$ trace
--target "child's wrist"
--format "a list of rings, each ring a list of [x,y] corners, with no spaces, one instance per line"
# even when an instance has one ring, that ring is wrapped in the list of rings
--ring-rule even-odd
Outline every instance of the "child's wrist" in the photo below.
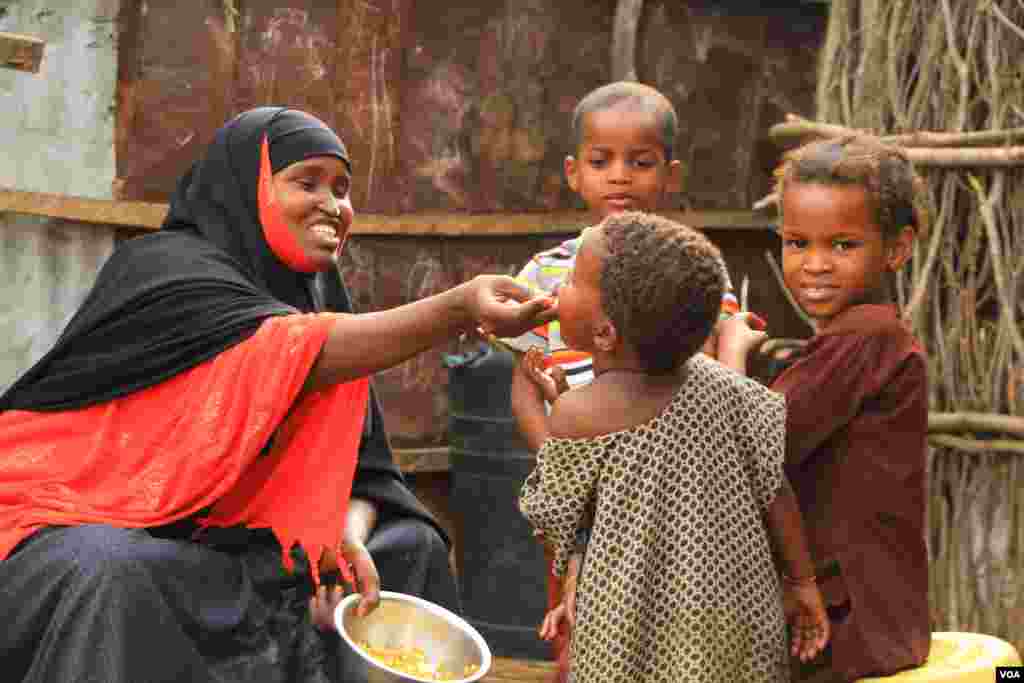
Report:
[[[814,573],[798,574],[791,575],[791,574],[783,572],[781,576],[784,585],[792,587],[802,587],[817,585],[817,578]]]

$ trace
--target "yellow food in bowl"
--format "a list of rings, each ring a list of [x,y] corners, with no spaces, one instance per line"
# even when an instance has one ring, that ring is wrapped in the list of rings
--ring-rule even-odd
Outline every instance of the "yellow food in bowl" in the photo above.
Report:
[[[421,648],[409,647],[392,648],[372,647],[366,642],[358,642],[360,647],[370,658],[379,663],[402,673],[433,681],[456,681],[470,676],[476,672],[479,667],[473,664],[466,665],[462,673],[451,672],[438,665],[434,665],[429,662],[425,653]]]

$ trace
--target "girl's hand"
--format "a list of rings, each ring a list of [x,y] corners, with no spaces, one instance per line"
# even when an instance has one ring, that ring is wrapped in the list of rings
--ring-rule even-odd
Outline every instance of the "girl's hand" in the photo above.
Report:
[[[804,662],[811,660],[825,647],[830,636],[830,624],[818,586],[812,583],[798,585],[784,584],[784,610],[791,633],[791,655],[797,657]]]
[[[525,376],[540,388],[543,397],[547,402],[552,403],[563,393],[569,389],[568,383],[564,369],[557,365],[549,369],[545,369],[544,353],[537,347],[532,347],[524,355],[520,363],[521,369]]]

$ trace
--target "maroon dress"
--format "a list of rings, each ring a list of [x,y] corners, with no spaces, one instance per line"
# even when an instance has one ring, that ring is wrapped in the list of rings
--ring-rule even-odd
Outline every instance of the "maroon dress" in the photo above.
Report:
[[[926,444],[928,402],[926,358],[921,346],[899,319],[892,305],[859,305],[846,310],[810,341],[802,356],[773,382],[772,387],[786,396],[788,410],[786,469],[800,504],[823,595],[832,613],[843,616],[834,620],[830,650],[831,668],[840,679],[850,680],[869,675],[884,675],[923,664],[929,651],[931,630],[928,601],[928,562],[925,542]]]

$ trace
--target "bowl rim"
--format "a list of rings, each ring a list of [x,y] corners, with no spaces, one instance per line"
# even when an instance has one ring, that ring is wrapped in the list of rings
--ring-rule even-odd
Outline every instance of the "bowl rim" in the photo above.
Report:
[[[439,605],[414,595],[392,591],[380,591],[380,602],[387,600],[412,603],[456,626],[469,636],[480,649],[482,661],[480,667],[470,676],[451,680],[447,683],[474,683],[488,673],[492,664],[492,654],[485,640],[473,626],[453,612]],[[367,662],[386,671],[423,683],[435,683],[428,679],[419,677],[390,667],[370,657],[351,638],[344,627],[343,615],[346,609],[361,598],[361,593],[350,593],[335,607],[334,618],[336,629],[351,649]]]

